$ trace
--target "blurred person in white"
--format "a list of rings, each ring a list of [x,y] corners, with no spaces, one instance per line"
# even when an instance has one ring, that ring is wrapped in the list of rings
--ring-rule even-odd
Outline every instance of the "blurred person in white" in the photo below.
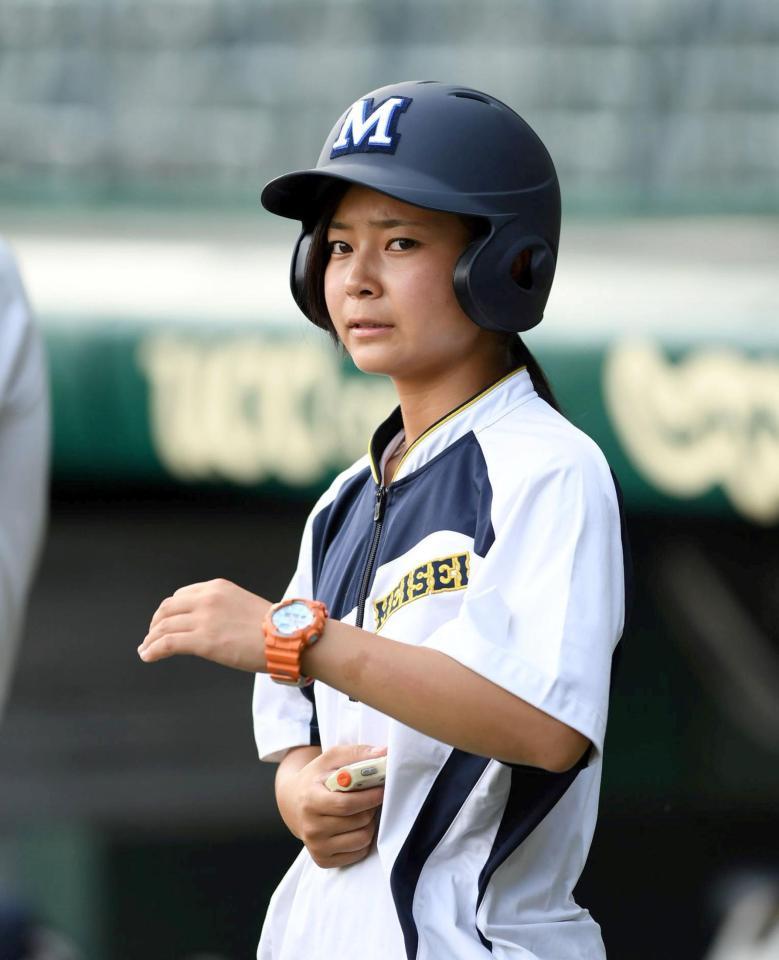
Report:
[[[16,263],[7,244],[0,237],[0,721],[9,695],[14,664],[30,585],[41,545],[46,520],[49,454],[49,408],[47,374],[40,335],[35,327]],[[39,949],[35,944],[36,932],[29,908],[4,891],[0,875],[0,957],[4,960],[28,960],[32,958],[72,959],[73,954]]]
[[[35,326],[16,263],[8,246],[0,237],[0,719],[9,696],[12,673],[30,586],[41,546],[46,521],[49,462],[49,417],[48,380],[41,337]]]

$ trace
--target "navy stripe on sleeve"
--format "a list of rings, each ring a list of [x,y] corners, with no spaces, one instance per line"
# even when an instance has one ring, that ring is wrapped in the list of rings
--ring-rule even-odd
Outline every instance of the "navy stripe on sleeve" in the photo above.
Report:
[[[390,885],[403,935],[408,960],[415,960],[419,937],[412,910],[414,897],[420,874],[426,862],[453,822],[489,763],[489,759],[454,749],[439,773],[424,801],[391,871]]]
[[[584,755],[578,763],[568,771],[558,773],[523,765],[511,765],[511,782],[505,808],[489,855],[479,875],[478,886],[477,911],[483,899],[490,881],[495,872],[542,821],[574,781],[587,762],[589,750]],[[477,927],[477,932],[483,945],[491,950],[491,943]]]
[[[311,746],[321,746],[321,742],[314,690],[315,683],[305,687],[301,687],[300,692],[310,701],[312,710],[309,723],[310,741]]]

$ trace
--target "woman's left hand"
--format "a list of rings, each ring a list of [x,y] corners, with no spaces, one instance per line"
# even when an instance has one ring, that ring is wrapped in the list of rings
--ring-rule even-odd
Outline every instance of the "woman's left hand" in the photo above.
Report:
[[[137,650],[143,662],[152,662],[181,654],[195,655],[232,668],[261,673],[266,669],[262,621],[271,603],[223,578],[182,587],[162,602],[152,618],[148,634]]]

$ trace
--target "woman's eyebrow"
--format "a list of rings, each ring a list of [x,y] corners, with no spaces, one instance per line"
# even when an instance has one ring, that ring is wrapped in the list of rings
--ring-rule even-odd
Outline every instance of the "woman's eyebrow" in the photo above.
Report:
[[[392,219],[374,220],[368,221],[370,226],[382,228],[394,228],[402,226],[411,226],[422,227],[426,225],[419,221],[404,219],[400,219],[390,218]]]
[[[367,222],[369,226],[378,228],[389,229],[405,226],[425,227],[424,222],[402,219],[394,219],[371,220]],[[341,221],[331,220],[330,227],[334,229],[343,230],[351,229],[352,225]]]

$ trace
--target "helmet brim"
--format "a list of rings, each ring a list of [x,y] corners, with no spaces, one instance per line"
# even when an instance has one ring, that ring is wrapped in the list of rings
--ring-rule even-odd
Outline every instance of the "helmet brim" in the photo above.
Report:
[[[348,170],[323,172],[317,168],[286,174],[272,180],[265,186],[261,194],[261,205],[274,214],[308,223],[316,219],[325,187],[335,181],[365,186],[399,200],[425,208],[466,215],[481,216],[494,220],[500,218],[502,209],[505,216],[513,218],[517,194],[530,191],[514,191],[505,193],[463,194],[456,191],[449,185],[430,177],[424,178],[416,170],[413,177],[414,187],[403,183],[403,170],[397,166],[388,171],[378,169],[375,163],[362,163],[358,162],[349,163]],[[531,189],[538,190],[538,184]]]

